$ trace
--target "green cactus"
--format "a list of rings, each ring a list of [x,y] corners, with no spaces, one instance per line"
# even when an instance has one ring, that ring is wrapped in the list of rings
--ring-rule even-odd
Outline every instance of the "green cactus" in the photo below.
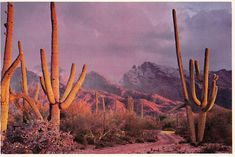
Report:
[[[99,94],[97,90],[95,93],[95,113],[97,114],[99,111]]]
[[[145,118],[144,117],[144,105],[145,104],[141,103],[141,119]]]
[[[181,54],[180,43],[178,28],[177,21],[176,12],[174,8],[172,11],[173,19],[174,29],[175,37],[175,41],[176,51],[177,59],[181,81],[183,92],[184,98],[184,102],[183,107],[187,108],[186,109],[186,112],[188,124],[191,140],[192,143],[196,144],[196,136],[194,122],[194,116],[192,110],[191,103],[190,105],[189,98],[186,83],[184,76],[182,60]]]
[[[193,59],[190,59],[189,67],[190,75],[190,82],[191,92],[192,98],[194,102],[200,109],[198,127],[197,142],[200,143],[202,142],[204,135],[206,120],[207,111],[208,112],[211,110],[214,105],[216,98],[218,90],[218,85],[217,87],[216,83],[218,79],[218,75],[214,74],[212,86],[212,90],[209,100],[208,97],[208,89],[209,65],[209,50],[207,47],[205,51],[204,71],[204,75],[202,77],[200,74],[200,70],[198,61],[194,61]],[[195,64],[196,73],[197,77],[202,84],[203,85],[202,96],[202,100],[199,100],[196,94],[195,82],[194,73],[194,66]]]
[[[134,113],[134,99],[130,96],[128,96],[127,100],[127,104],[128,112],[130,113]]]
[[[59,128],[60,122],[60,114],[61,110],[64,110],[68,108],[72,103],[75,98],[77,93],[81,87],[85,79],[87,69],[85,63],[84,65],[80,76],[74,85],[74,82],[76,66],[77,65],[73,64],[72,63],[70,74],[65,91],[62,96],[60,96],[59,83],[59,64],[58,31],[58,27],[56,11],[56,7],[54,2],[51,2],[50,5],[51,16],[52,32],[51,54],[51,75],[50,75],[47,64],[46,57],[46,53],[44,49],[40,49],[41,57],[41,65],[43,74],[44,75],[40,77],[40,80],[42,88],[48,99],[50,106],[49,114],[48,119],[53,124]]]
[[[190,132],[191,141],[192,143],[197,145],[201,143],[203,139],[205,129],[206,117],[207,112],[210,111],[213,106],[216,99],[217,94],[218,90],[216,83],[218,79],[218,77],[215,73],[214,75],[211,95],[209,101],[208,98],[208,87],[209,67],[209,50],[207,47],[205,53],[204,70],[204,74],[202,77],[200,74],[200,70],[198,61],[194,61],[193,59],[190,59],[189,67],[190,75],[190,81],[191,93],[193,101],[196,105],[200,107],[201,110],[199,114],[198,130],[197,134],[197,138],[196,139],[196,134],[194,120],[194,116],[192,110],[191,104],[189,98],[186,83],[184,78],[182,61],[180,47],[179,36],[177,22],[176,16],[176,12],[173,8],[172,14],[173,12],[173,19],[175,35],[176,46],[177,62],[178,60],[179,71],[182,83],[184,98],[185,104],[184,102],[183,107],[186,107],[186,111],[187,115],[188,125]],[[194,75],[194,64],[195,62],[195,67],[197,79],[202,83],[203,87],[202,96],[202,100],[200,101],[197,96],[196,91]],[[179,110],[179,107],[174,108]]]

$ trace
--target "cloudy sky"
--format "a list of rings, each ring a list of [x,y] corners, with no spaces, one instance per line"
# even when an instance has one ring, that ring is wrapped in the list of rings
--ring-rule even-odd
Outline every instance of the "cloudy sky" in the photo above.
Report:
[[[207,47],[211,49],[210,70],[231,69],[231,26],[232,22],[231,15],[231,3],[211,3],[162,3],[158,2],[144,3],[91,3],[71,2],[69,3],[56,3],[59,28],[59,41],[60,63],[61,68],[68,72],[73,61],[77,66],[77,73],[79,73],[84,63],[88,65],[89,71],[96,71],[112,81],[117,82],[121,79],[123,74],[127,71],[134,65],[139,65],[146,61],[150,61],[162,65],[177,67],[175,51],[173,27],[171,12],[172,8],[176,8],[178,19],[178,24],[180,28],[180,35],[183,60],[185,69],[188,69],[188,62],[189,58],[198,58],[203,65],[204,53],[204,49]],[[26,59],[26,65],[28,69],[36,72],[40,71],[40,48],[45,48],[47,53],[48,60],[50,60],[51,27],[50,16],[50,7],[49,3],[24,3],[14,3],[15,11],[14,35],[13,36],[13,54],[15,58],[18,52],[17,45],[17,41],[21,39]],[[4,33],[5,31],[3,24],[6,20],[6,15],[4,12],[7,8],[6,3],[1,3],[1,54],[3,54],[5,41]]]

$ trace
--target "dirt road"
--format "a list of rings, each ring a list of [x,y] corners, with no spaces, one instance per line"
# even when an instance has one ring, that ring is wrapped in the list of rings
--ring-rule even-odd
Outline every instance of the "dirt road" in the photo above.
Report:
[[[173,133],[165,132],[160,132],[160,130],[157,136],[158,137],[158,141],[153,143],[139,143],[133,144],[119,145],[112,147],[98,149],[88,150],[80,150],[77,152],[75,153],[88,154],[124,154],[153,153],[183,153],[187,151],[188,153],[197,151],[197,149],[196,148],[192,148],[189,144],[179,144],[180,141],[183,141],[183,138]]]

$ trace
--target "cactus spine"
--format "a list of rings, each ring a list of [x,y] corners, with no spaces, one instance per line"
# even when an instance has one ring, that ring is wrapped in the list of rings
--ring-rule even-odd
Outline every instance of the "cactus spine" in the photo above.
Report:
[[[48,118],[54,125],[59,126],[60,122],[60,110],[63,110],[68,108],[71,104],[75,98],[76,95],[84,81],[86,74],[86,65],[84,64],[81,75],[73,87],[75,71],[76,67],[75,64],[72,64],[69,80],[68,80],[66,89],[62,97],[60,97],[59,88],[59,62],[58,41],[58,30],[56,12],[56,7],[54,2],[51,2],[50,5],[51,12],[52,34],[52,38],[51,65],[51,77],[47,66],[46,55],[44,48],[40,50],[41,56],[41,63],[43,75],[40,79],[41,85],[49,101],[50,105],[49,115]]]
[[[22,55],[20,52],[17,58],[15,59],[13,63],[11,63],[12,51],[12,42],[13,32],[14,12],[14,8],[12,3],[8,2],[7,17],[7,23],[5,24],[6,28],[6,36],[5,45],[4,56],[1,82],[1,131],[4,132],[7,130],[8,116],[8,112],[10,93],[10,80],[20,61],[22,57]]]
[[[189,67],[190,75],[190,82],[192,98],[194,102],[200,109],[198,125],[198,127],[197,142],[200,143],[202,142],[204,135],[206,120],[207,112],[209,112],[212,108],[214,105],[216,98],[218,90],[218,86],[216,84],[218,77],[215,73],[214,75],[212,85],[212,91],[210,97],[208,101],[208,89],[209,65],[209,53],[210,53],[208,48],[207,47],[205,51],[204,70],[204,75],[202,76],[200,75],[199,64],[197,60],[196,62],[192,59],[190,59]],[[204,79],[200,80],[203,86],[202,94],[202,100],[199,100],[196,94],[195,82],[194,75],[194,64],[195,62],[195,66],[197,78],[202,78]]]

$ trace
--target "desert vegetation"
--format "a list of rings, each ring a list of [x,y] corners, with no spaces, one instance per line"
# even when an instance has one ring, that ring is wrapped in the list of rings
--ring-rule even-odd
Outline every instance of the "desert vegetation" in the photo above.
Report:
[[[232,114],[230,110],[222,109],[215,105],[218,91],[217,80],[220,78],[215,73],[211,83],[209,80],[209,57],[210,51],[206,47],[205,54],[203,75],[201,74],[198,61],[191,59],[189,63],[190,81],[190,88],[187,87],[182,61],[178,28],[176,15],[176,11],[173,9],[173,21],[175,33],[176,52],[179,71],[183,93],[183,98],[182,102],[174,102],[157,95],[148,95],[139,93],[135,91],[125,91],[118,95],[98,90],[85,90],[81,88],[86,79],[87,69],[86,63],[83,67],[82,71],[77,81],[75,82],[76,65],[72,63],[69,77],[67,83],[62,87],[59,77],[59,57],[58,24],[56,12],[56,3],[50,2],[51,28],[51,68],[48,68],[46,55],[46,51],[42,48],[40,51],[42,76],[39,77],[40,83],[37,83],[35,87],[28,87],[27,72],[24,55],[25,55],[21,41],[18,41],[19,56],[12,62],[12,52],[14,24],[14,8],[13,3],[8,2],[7,10],[6,37],[1,82],[1,149],[2,153],[10,154],[53,153],[93,153],[97,150],[105,153],[107,147],[111,149],[106,151],[111,153],[119,150],[129,153],[202,153],[231,152],[232,138]],[[19,65],[21,74],[21,92],[14,91],[10,86],[11,78]],[[194,67],[196,72],[196,76],[202,87],[202,96],[198,98],[195,84],[194,71]],[[156,104],[161,104],[165,108],[167,103],[172,106],[163,110],[153,108]],[[127,145],[136,150],[133,151],[129,150],[127,152],[121,145]],[[209,81],[212,85],[209,93]],[[154,109],[149,112],[149,107]],[[192,105],[196,105],[193,109]]]

